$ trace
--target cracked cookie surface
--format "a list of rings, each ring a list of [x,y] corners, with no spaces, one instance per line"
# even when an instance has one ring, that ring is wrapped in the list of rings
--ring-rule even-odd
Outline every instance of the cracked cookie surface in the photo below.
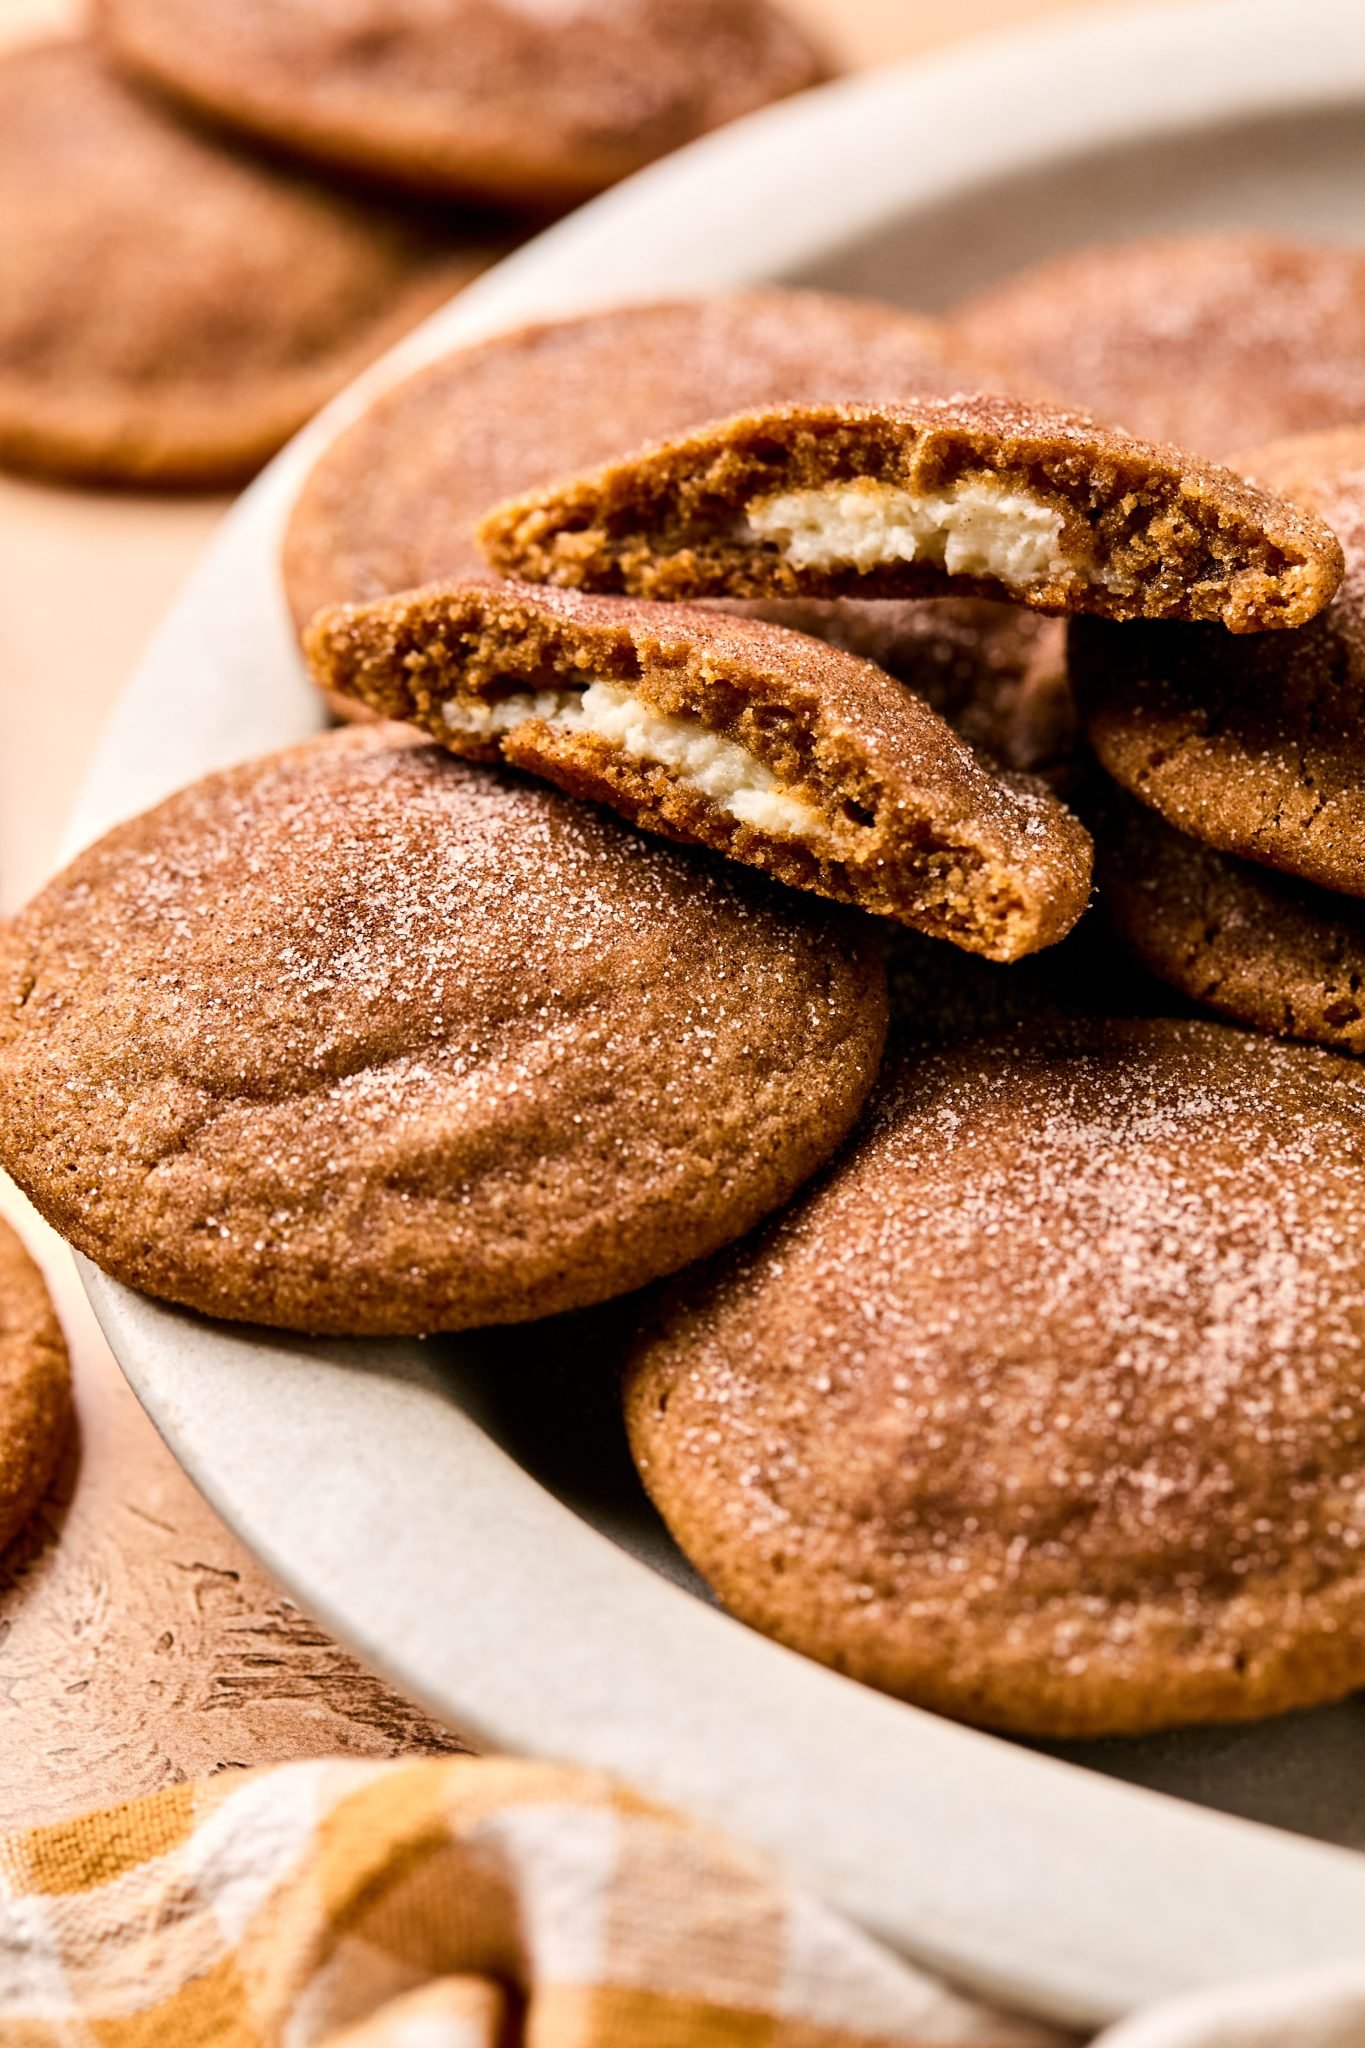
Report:
[[[0,933],[0,1161],[52,1224],[109,1273],[147,1292],[219,1316],[333,1334],[416,1333],[537,1317],[627,1291],[748,1229],[826,1159],[855,1119],[875,1076],[886,1020],[885,967],[872,925],[731,865],[644,839],[610,816],[521,777],[459,761],[400,728],[377,725],[328,736],[199,782],[86,850]]]

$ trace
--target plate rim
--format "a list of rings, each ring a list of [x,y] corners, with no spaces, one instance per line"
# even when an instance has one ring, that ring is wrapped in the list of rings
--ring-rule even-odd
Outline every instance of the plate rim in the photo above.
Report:
[[[361,1590],[321,1537],[338,1505],[318,1474],[296,1471],[277,1436],[281,1413],[308,1439],[356,1385],[410,1446],[453,1410],[418,1346],[329,1346],[202,1322],[133,1294],[77,1261],[115,1357],[174,1454],[236,1532],[319,1619],[446,1720],[504,1747],[614,1767],[649,1791],[744,1834],[889,1945],[1001,2002],[1066,2022],[1097,2026],[1161,1995],[1243,1974],[1355,1957],[1365,1908],[1365,1856],[1118,1782],[924,1714],[796,1656],[673,1586],[552,1498],[465,1416],[447,1436],[462,1462],[450,1528],[470,1543],[479,1570],[455,1562],[460,1605],[439,1645],[422,1644],[399,1529]],[[935,57],[850,78],[756,114],[643,172],[499,264],[365,374],[294,440],[229,512],[118,700],[82,786],[66,841],[67,854],[187,778],[175,711],[189,679],[208,712],[190,775],[304,735],[321,717],[301,674],[276,569],[277,538],[299,484],[325,443],[380,391],[449,348],[531,320],[628,300],[732,287],[798,271],[899,214],[1009,170],[1230,118],[1365,101],[1365,50],[1355,0],[1298,0],[1296,40],[1283,48],[1281,0],[1239,0],[1231,39],[1228,0],[1080,15],[953,47]],[[488,1651],[526,1624],[529,1599],[547,1668],[579,1675],[547,1715],[523,1671]],[[516,1554],[481,1555],[488,1498],[501,1502]],[[379,1518],[386,1507],[365,1438],[351,1445]],[[1119,1838],[1125,1855],[1097,1887],[1089,1858]],[[876,1785],[896,1790],[898,1829],[880,1824]],[[759,1756],[754,1727],[784,1745],[777,1759]],[[251,681],[281,663],[267,702]],[[935,141],[908,163],[905,132]],[[532,1562],[531,1593],[509,1566]],[[538,1573],[554,1559],[553,1599]],[[621,1655],[625,1615],[635,1656]]]

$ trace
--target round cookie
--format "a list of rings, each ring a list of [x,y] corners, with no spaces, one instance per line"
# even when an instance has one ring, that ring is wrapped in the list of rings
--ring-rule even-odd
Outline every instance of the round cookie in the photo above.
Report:
[[[1280,444],[1245,459],[1258,481],[1315,511],[1339,535],[1346,559],[1346,576],[1332,605],[1298,630],[1235,641],[1213,628],[1136,625],[1117,630],[1090,620],[1073,624],[1068,648],[1072,682],[1089,739],[1106,772],[1180,831],[1235,856],[1282,870],[1326,889],[1365,897],[1365,539],[1365,428]]]
[[[1365,420],[1365,250],[1310,244],[1258,235],[1214,233],[1086,247],[1040,263],[974,295],[954,315],[967,343],[1016,363],[1021,374],[1046,381],[1066,400],[1141,435],[1223,460],[1241,449],[1292,434],[1316,432]]]
[[[312,471],[288,523],[283,570],[293,615],[301,630],[324,605],[373,599],[425,584],[488,573],[474,538],[475,523],[497,500],[738,406],[826,391],[857,397],[1004,386],[1000,370],[969,355],[940,323],[872,302],[812,292],[772,289],[697,300],[623,308],[522,330],[451,355],[407,379],[341,435]],[[1055,637],[1039,680],[1008,681],[1031,663],[1010,607],[933,603],[804,606],[790,622],[880,662],[1010,767],[1030,771],[1044,766],[1070,708]],[[354,700],[333,697],[334,714],[355,716]],[[760,608],[781,624],[788,608]]]
[[[70,1375],[66,1346],[41,1273],[10,1226],[0,1218],[0,1551],[7,1545],[32,1514],[56,1472],[73,1424]]]
[[[401,728],[377,725],[329,735],[197,783],[85,851],[0,933],[0,1162],[59,1231],[112,1275],[157,1296],[221,1316],[334,1334],[423,1332],[539,1317],[625,1292],[731,1239],[785,1199],[844,1137],[874,1081],[887,1014],[884,970],[875,928],[744,871],[641,838],[610,816],[527,780],[458,761]]]
[[[1231,1019],[1280,1036],[1304,1039],[1357,1055],[1365,1054],[1365,904],[1221,853],[1173,830],[1149,809],[1113,793],[1096,825],[1102,905],[1110,923],[1146,968],[1183,994]]]
[[[480,518],[502,499],[600,462],[651,440],[754,404],[818,395],[868,399],[989,385],[1001,375],[969,355],[941,324],[877,303],[813,292],[770,289],[694,300],[620,308],[526,328],[454,353],[406,379],[341,434],[316,465],[298,499],[285,536],[284,573],[293,615],[301,630],[324,605],[370,600],[429,583],[488,573],[473,531]]]
[[[771,0],[473,0],[410,0],[339,8],[329,0],[97,0],[96,21],[120,61],[200,111],[308,159],[434,197],[476,198],[537,209],[570,207],[701,134],[830,75],[824,54]]]
[[[1201,1022],[1085,1020],[900,1058],[855,1143],[779,1221],[668,1296],[632,1356],[625,1393],[631,1444],[648,1488],[679,1543],[734,1613],[799,1650],[921,1705],[1002,1730],[1056,1737],[1133,1733],[1186,1723],[1248,1719],[1342,1696],[1365,1682],[1365,1224],[1358,1195],[1365,1163],[1365,1076],[1354,1062]]]
[[[420,222],[327,190],[300,175],[231,154],[124,85],[89,45],[72,41],[23,46],[0,57],[0,463],[82,480],[206,487],[242,482],[362,367],[471,276],[491,252],[456,245]]]
[[[327,609],[310,626],[304,643],[313,675],[329,692],[360,700],[381,716],[410,721],[465,759],[510,762],[655,831],[763,869],[787,883],[909,925],[995,959],[1010,960],[1053,943],[1074,925],[1090,899],[1091,845],[1081,824],[1040,784],[993,773],[940,717],[873,663],[764,619],[484,581],[435,585],[367,605]]]

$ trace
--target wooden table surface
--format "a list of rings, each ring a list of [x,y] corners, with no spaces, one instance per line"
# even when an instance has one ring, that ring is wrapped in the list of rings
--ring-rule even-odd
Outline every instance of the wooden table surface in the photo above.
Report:
[[[388,1754],[404,1749],[460,1746],[310,1623],[237,1542],[176,1466],[128,1389],[101,1337],[65,1249],[0,1177],[0,1210],[16,1223],[47,1272],[74,1354],[80,1441],[49,1504],[0,1560],[0,1826],[40,1821],[215,1769],[323,1753]],[[104,715],[161,611],[223,511],[223,501],[89,494],[0,479],[0,910],[14,909],[49,873],[75,791]],[[913,54],[947,40],[1075,7],[1074,0],[789,0],[853,66]],[[0,41],[69,17],[66,0],[0,0]]]

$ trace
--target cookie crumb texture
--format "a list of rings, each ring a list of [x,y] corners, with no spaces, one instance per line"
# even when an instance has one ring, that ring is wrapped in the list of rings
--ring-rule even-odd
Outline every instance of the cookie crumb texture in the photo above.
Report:
[[[1154,812],[1114,791],[1106,797],[1097,830],[1101,904],[1111,926],[1144,966],[1182,994],[1227,1018],[1282,1037],[1298,1038],[1357,1055],[1365,1055],[1365,904],[1227,855],[1173,830]]]
[[[526,768],[580,797],[603,801],[645,827],[761,867],[788,884],[860,906],[998,959],[1013,959],[1064,936],[1088,901],[1091,851],[1086,831],[1043,786],[993,774],[930,708],[869,662],[770,623],[698,610],[487,583],[447,586],[323,614],[307,636],[310,663],[321,687],[359,699],[383,716],[411,720],[459,755]]]
[[[955,398],[912,406],[796,405],[722,421],[493,509],[479,529],[486,556],[504,574],[650,598],[915,597],[966,591],[1053,611],[1126,619],[1209,619],[1236,633],[1302,624],[1329,603],[1343,573],[1340,547],[1322,522],[1198,458],[1138,441],[1081,416],[994,398]]]
[[[682,1547],[736,1614],[800,1650],[918,1704],[998,1729],[1054,1738],[1138,1733],[1186,1723],[1237,1721],[1343,1696],[1365,1681],[1365,1413],[1358,1397],[1365,1352],[1365,1077],[1354,1062],[1205,1024],[1151,1021],[1085,1023],[906,1058],[892,1072],[858,1141],[778,1223],[713,1266],[708,1285],[675,1291],[635,1353],[625,1392],[632,1445],[647,1485]]]
[[[1244,458],[1250,472],[1327,520],[1342,542],[1347,572],[1332,605],[1300,630],[1233,644],[1212,628],[1140,627],[1120,631],[1094,621],[1077,622],[1070,630],[1070,667],[1079,709],[1094,751],[1110,776],[1179,830],[1234,856],[1281,870],[1323,888],[1365,898],[1365,430],[1358,428],[1279,443]]]
[[[1258,443],[1350,425],[1365,418],[1365,254],[1358,248],[1311,244],[1252,234],[1204,234],[1121,242],[1074,250],[1006,278],[962,303],[952,316],[968,346],[983,346],[1017,366],[1020,377],[1043,382],[1068,402],[1151,440],[1189,448],[1221,462]]]
[[[0,57],[0,463],[41,473],[94,481],[209,487],[243,482],[341,386],[489,260],[493,244],[456,243],[386,208],[335,193],[272,164],[234,155],[121,82],[88,44],[74,41],[23,46]]]
[[[324,0],[97,0],[96,21],[118,58],[163,89],[220,119],[303,156],[435,198],[474,198],[539,209],[572,206],[700,134],[829,76],[828,59],[771,0],[417,0],[340,8]]]
[[[0,1160],[55,1227],[117,1279],[206,1313],[330,1334],[411,1333],[533,1318],[623,1293],[737,1236],[788,1196],[844,1137],[873,1083],[886,1022],[885,968],[871,926],[735,869],[639,838],[609,817],[520,778],[462,763],[390,726],[338,733],[199,783],[90,848],[0,934]]]
[[[14,1231],[0,1218],[0,1549],[4,1548],[33,1513],[55,1475],[74,1426],[67,1348],[42,1276]]]

